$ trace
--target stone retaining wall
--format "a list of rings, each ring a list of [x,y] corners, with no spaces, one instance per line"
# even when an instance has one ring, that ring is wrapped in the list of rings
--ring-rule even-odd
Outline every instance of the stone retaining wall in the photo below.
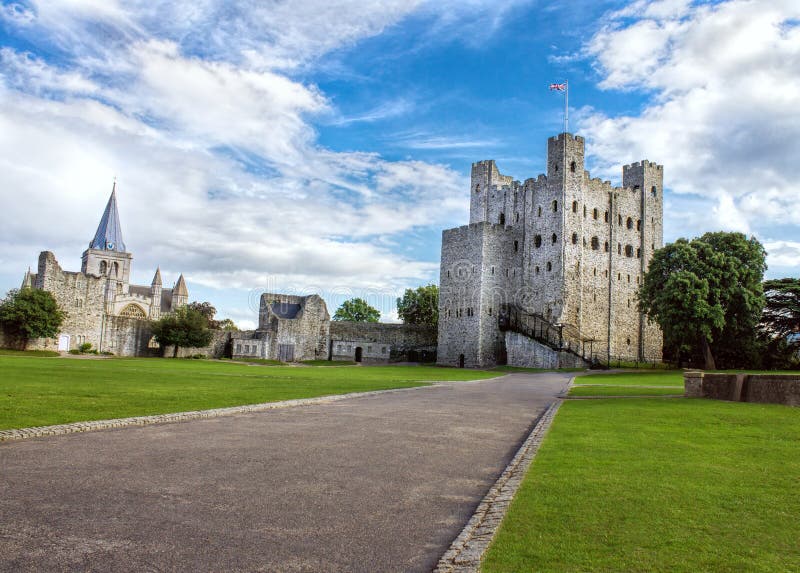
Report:
[[[735,374],[692,372],[685,372],[684,377],[685,396],[693,397],[746,402],[782,404],[792,406],[800,406],[800,374]]]

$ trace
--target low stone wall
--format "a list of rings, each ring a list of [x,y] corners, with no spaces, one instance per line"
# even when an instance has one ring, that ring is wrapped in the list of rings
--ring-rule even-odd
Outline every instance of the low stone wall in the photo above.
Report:
[[[526,336],[512,331],[505,331],[505,340],[507,355],[507,364],[511,366],[531,368],[539,368],[548,369],[586,367],[586,363],[579,357],[569,352],[557,351]]]
[[[361,348],[361,357],[363,362],[435,361],[438,334],[436,329],[431,327],[415,325],[380,323],[367,323],[336,321],[330,321],[331,360],[355,360],[355,348]]]
[[[684,377],[685,396],[692,397],[747,402],[780,404],[792,406],[800,406],[800,375],[794,374],[735,374],[692,372],[685,372]]]
[[[197,355],[202,355],[208,358],[214,358],[231,357],[231,350],[230,346],[231,338],[231,331],[212,330],[213,336],[211,343],[206,347],[195,347],[179,348],[177,356],[179,358],[191,357]],[[173,357],[174,347],[169,347],[164,351],[164,356],[169,357]]]

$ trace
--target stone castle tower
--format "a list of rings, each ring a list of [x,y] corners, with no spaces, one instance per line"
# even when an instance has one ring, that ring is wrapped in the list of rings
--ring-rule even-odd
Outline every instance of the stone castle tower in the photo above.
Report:
[[[584,138],[567,133],[548,139],[547,173],[521,183],[500,173],[494,161],[481,161],[472,165],[471,182],[470,225],[443,231],[440,277],[440,310],[438,360],[441,364],[482,367],[506,362],[522,366],[563,366],[611,356],[632,360],[661,359],[662,338],[659,329],[638,312],[636,292],[655,249],[662,247],[663,167],[645,160],[623,167],[623,187],[612,187],[610,182],[592,178],[584,168]]]

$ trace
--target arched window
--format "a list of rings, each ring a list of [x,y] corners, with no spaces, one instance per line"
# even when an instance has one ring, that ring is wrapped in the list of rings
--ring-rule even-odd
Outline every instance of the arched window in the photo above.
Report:
[[[541,247],[542,240],[541,235],[536,235],[534,238],[534,246],[537,248]]]
[[[632,218],[628,217],[626,221],[626,226],[628,229],[632,229],[633,227],[633,222]]]
[[[117,262],[113,262],[111,266],[110,273],[109,273],[111,277],[117,278],[119,275],[119,266]]]
[[[573,160],[570,164],[570,170],[573,174],[576,170],[576,162],[574,161]]]
[[[546,269],[549,273],[552,269],[552,265],[551,262],[548,261],[546,265]]]
[[[146,319],[146,314],[143,309],[139,306],[135,304],[131,303],[124,307],[120,313],[120,316],[131,318],[142,319]]]
[[[557,241],[557,235],[554,233],[551,238],[551,241],[554,245]]]
[[[591,246],[592,250],[598,250],[599,248],[599,240],[597,236],[593,236],[591,240]]]
[[[552,208],[553,212],[557,212],[558,210],[558,204],[557,200],[554,200],[552,203]]]
[[[107,265],[106,261],[101,261],[100,264],[99,268],[99,272],[101,276],[105,276],[107,272]]]
[[[578,206],[578,202],[577,201],[573,201],[572,205],[572,209],[573,213],[577,213]]]

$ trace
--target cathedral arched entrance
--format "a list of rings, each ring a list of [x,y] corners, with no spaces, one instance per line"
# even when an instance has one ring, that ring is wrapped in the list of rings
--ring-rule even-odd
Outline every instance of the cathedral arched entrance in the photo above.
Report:
[[[363,348],[361,347],[356,347],[355,350],[355,362],[359,363],[362,362],[363,354]]]

